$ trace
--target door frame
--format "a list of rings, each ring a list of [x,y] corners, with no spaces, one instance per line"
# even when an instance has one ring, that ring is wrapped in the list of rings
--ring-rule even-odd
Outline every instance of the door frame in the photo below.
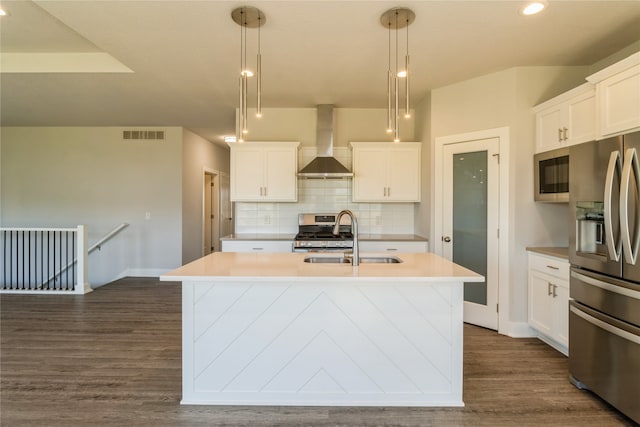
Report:
[[[216,170],[205,167],[204,166],[201,177],[202,177],[201,181],[202,207],[200,235],[201,239],[201,256],[205,256],[205,221],[207,221],[206,215],[206,208],[205,204],[207,199],[206,192],[211,190],[205,187],[206,175],[212,175],[212,181],[217,192],[216,197],[218,200],[216,203],[217,208],[217,212],[214,213],[218,230],[218,241],[219,239],[220,219],[219,206],[219,180],[220,172]],[[222,248],[218,247],[218,251]],[[215,246],[219,246],[219,243]]]
[[[443,213],[441,208],[443,204],[443,194],[444,146],[453,144],[493,138],[499,138],[499,195],[498,224],[499,228],[498,253],[498,333],[508,335],[512,332],[509,318],[510,306],[510,288],[509,281],[510,273],[509,260],[510,238],[509,215],[509,167],[510,159],[509,155],[510,135],[509,127],[496,128],[435,138],[434,149],[433,174],[433,199],[432,210],[433,226],[431,235],[432,249],[437,255],[443,255],[442,236]]]

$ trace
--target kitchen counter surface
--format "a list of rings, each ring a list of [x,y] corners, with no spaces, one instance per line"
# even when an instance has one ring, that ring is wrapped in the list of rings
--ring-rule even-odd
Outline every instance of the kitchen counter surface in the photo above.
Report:
[[[394,282],[402,281],[477,282],[483,281],[483,277],[465,268],[432,253],[399,253],[393,254],[404,262],[396,264],[378,264],[362,263],[357,268],[347,264],[313,263],[303,262],[306,256],[331,257],[342,256],[338,254],[320,253],[250,253],[216,252],[161,276],[160,280],[169,281],[209,282],[220,278],[228,282],[254,280],[274,282],[294,279],[299,282],[310,281],[320,278],[324,281],[361,281],[393,278]],[[388,256],[388,254],[361,253],[359,257],[374,256]]]
[[[362,234],[362,233],[358,236],[360,241],[396,241],[419,242],[428,242],[427,238],[418,235],[412,234]]]
[[[526,250],[532,252],[538,253],[555,257],[567,260],[569,259],[568,252],[568,247],[527,247]]]
[[[240,234],[231,234],[223,237],[219,240],[226,241],[258,241],[262,240],[267,241],[293,241],[295,237],[295,233],[271,233],[267,234],[263,233],[260,234],[256,233],[244,233]]]
[[[293,241],[295,237],[295,233],[275,233],[269,234],[247,233],[242,233],[240,234],[233,234],[222,237],[221,240],[226,241],[259,241],[263,240],[268,241],[278,241],[282,240],[289,241]],[[396,241],[419,242],[428,241],[428,238],[413,234],[367,234],[359,233],[359,241]]]

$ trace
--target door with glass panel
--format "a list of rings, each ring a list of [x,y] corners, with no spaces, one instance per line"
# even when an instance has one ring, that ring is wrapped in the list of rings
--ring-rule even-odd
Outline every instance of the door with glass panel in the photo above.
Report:
[[[484,283],[464,283],[464,321],[470,323],[497,330],[498,324],[498,301],[499,177],[499,138],[492,138],[452,144],[443,146],[443,203],[442,250],[443,256],[485,277]]]

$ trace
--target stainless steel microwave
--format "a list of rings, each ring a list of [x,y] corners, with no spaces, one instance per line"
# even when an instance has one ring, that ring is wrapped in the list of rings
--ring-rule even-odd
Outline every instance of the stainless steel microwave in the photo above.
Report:
[[[569,147],[536,154],[534,157],[534,200],[544,202],[569,202],[569,170],[570,164]]]

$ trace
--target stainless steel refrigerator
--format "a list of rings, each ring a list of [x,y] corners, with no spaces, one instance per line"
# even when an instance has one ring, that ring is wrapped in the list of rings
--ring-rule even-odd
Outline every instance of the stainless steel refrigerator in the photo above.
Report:
[[[640,132],[570,147],[570,199],[569,254],[571,265],[569,323],[569,368],[571,381],[578,387],[591,390],[636,422],[640,422],[640,299]]]

